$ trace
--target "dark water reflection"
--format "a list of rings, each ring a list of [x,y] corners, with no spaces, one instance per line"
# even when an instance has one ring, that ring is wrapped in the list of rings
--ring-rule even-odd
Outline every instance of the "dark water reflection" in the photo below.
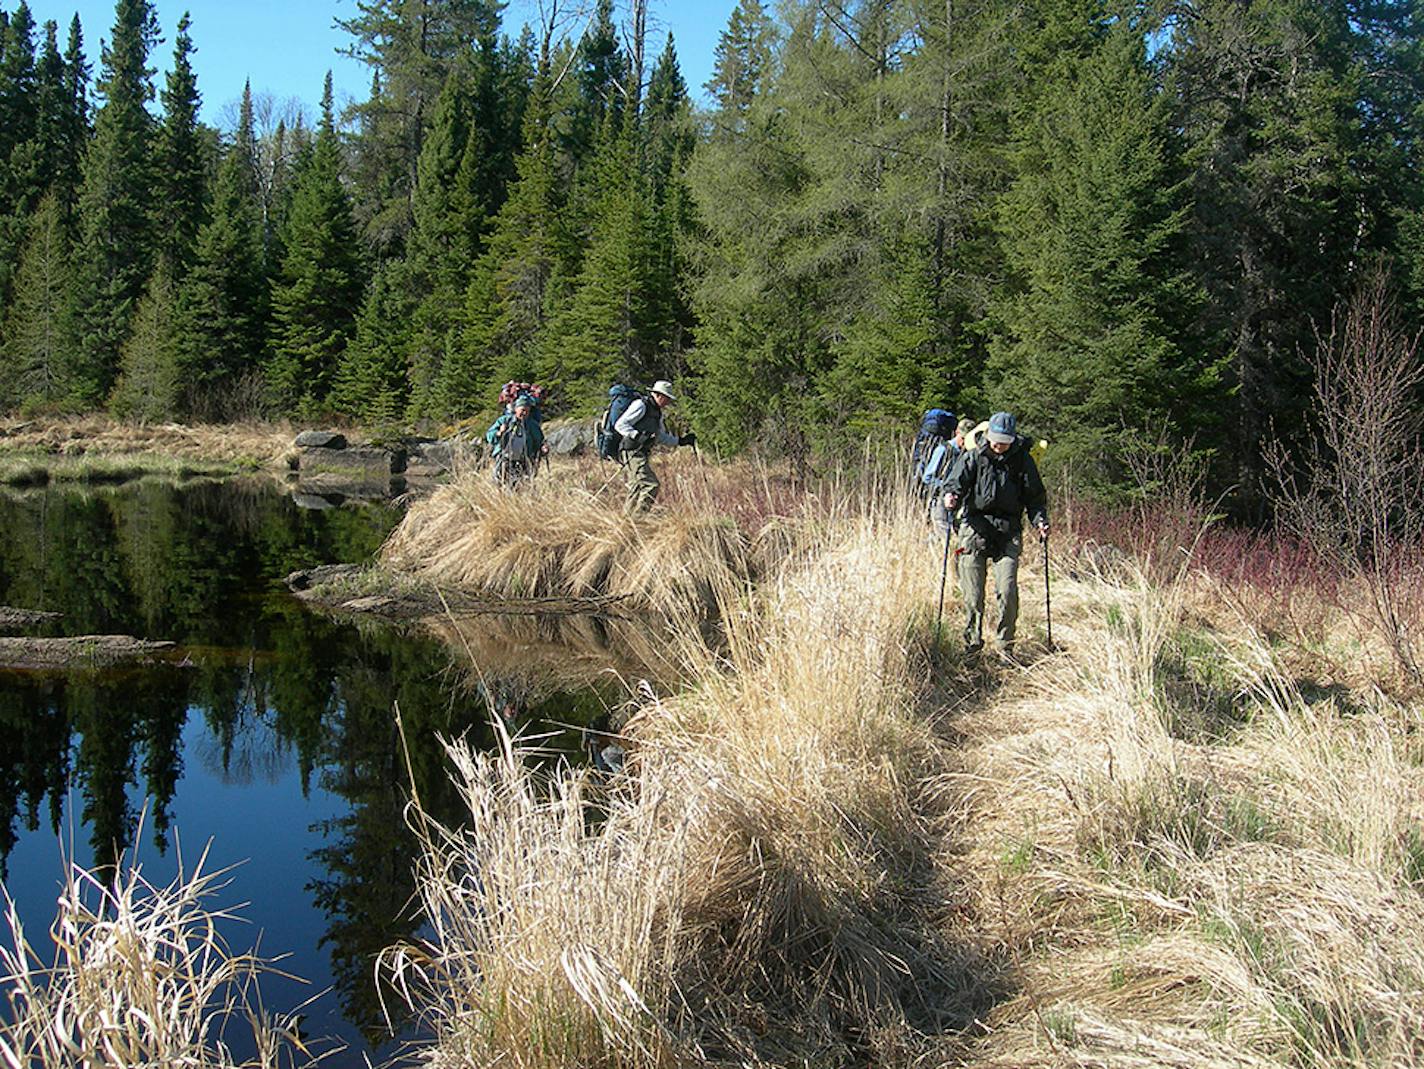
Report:
[[[280,579],[299,567],[367,559],[399,516],[384,504],[307,512],[266,481],[176,486],[147,483],[90,493],[55,490],[0,497],[0,604],[63,613],[42,634],[125,634],[179,642],[175,663],[123,669],[0,673],[0,865],[31,929],[48,926],[60,870],[56,833],[72,841],[77,861],[104,865],[134,839],[141,813],[147,811],[139,858],[156,881],[174,870],[173,829],[189,858],[211,837],[215,863],[243,862],[221,904],[249,901],[246,932],[228,936],[238,946],[260,931],[263,953],[291,953],[283,967],[314,982],[312,988],[263,984],[271,1008],[287,1009],[330,983],[336,989],[309,1008],[309,1034],[338,1034],[353,1047],[326,1065],[361,1065],[358,1052],[384,1035],[371,966],[373,954],[416,927],[410,912],[412,844],[403,819],[408,777],[392,706],[400,707],[418,789],[425,803],[449,820],[456,810],[437,735],[491,742],[486,695],[466,688],[445,644],[389,627],[346,625],[309,612],[285,592]],[[523,690],[519,718],[584,723],[603,707],[598,695],[543,691],[536,701]]]

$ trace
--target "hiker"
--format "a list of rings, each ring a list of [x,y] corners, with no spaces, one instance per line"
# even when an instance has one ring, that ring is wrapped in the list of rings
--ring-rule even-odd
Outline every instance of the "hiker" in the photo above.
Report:
[[[1018,434],[1014,415],[999,411],[990,418],[982,444],[962,453],[946,485],[943,504],[950,513],[963,504],[958,567],[967,615],[964,637],[966,653],[974,656],[981,650],[987,562],[994,561],[994,578],[999,614],[997,635],[1002,655],[1012,660],[1018,610],[1017,572],[1022,546],[1022,517],[1025,511],[1043,541],[1048,537],[1047,493],[1030,451],[1031,441]]]
[[[930,515],[936,534],[936,544],[946,536],[952,524],[951,512],[944,507],[944,492],[950,476],[959,457],[966,448],[967,435],[976,426],[972,419],[965,417],[958,421],[953,438],[937,446],[927,461],[922,479],[930,498]]]
[[[665,380],[657,380],[648,395],[634,398],[613,423],[619,439],[620,456],[626,465],[628,496],[625,508],[630,514],[640,514],[650,510],[659,493],[660,483],[651,465],[650,454],[655,444],[670,446],[696,445],[695,434],[674,435],[665,428],[663,418],[665,410],[676,401],[671,384]]]
[[[515,487],[533,477],[539,458],[548,452],[539,421],[531,417],[535,405],[529,396],[521,394],[512,402],[511,409],[500,416],[486,433],[486,441],[491,445],[494,464],[493,472],[496,483],[502,486]]]
[[[928,497],[931,491],[931,482],[929,475],[936,457],[943,458],[943,447],[952,440],[955,432],[955,417],[952,412],[941,408],[932,408],[924,412],[912,446],[910,484],[913,493]]]

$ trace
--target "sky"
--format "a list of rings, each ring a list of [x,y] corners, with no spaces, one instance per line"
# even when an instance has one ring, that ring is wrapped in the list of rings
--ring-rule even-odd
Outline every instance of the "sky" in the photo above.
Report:
[[[150,64],[159,70],[154,83],[159,90],[171,61],[177,22],[185,10],[192,14],[193,60],[202,99],[201,120],[227,130],[233,126],[244,82],[250,77],[254,94],[268,93],[280,103],[294,97],[302,102],[309,116],[315,116],[326,71],[331,68],[337,105],[367,96],[370,84],[370,68],[337,52],[353,40],[334,26],[335,19],[353,17],[357,0],[155,0],[164,42],[156,47]],[[704,101],[703,84],[710,78],[714,47],[737,0],[650,0],[647,50],[652,60],[662,52],[668,30],[674,35],[683,74],[695,101]],[[59,24],[59,45],[63,50],[70,21],[77,11],[83,30],[86,55],[97,74],[101,39],[108,39],[114,18],[114,0],[27,0],[38,27],[51,18]],[[537,0],[510,0],[504,16],[504,31],[514,38],[525,21],[534,21]],[[0,10],[13,11],[19,0],[0,0]],[[618,18],[626,11],[626,4],[618,0]]]

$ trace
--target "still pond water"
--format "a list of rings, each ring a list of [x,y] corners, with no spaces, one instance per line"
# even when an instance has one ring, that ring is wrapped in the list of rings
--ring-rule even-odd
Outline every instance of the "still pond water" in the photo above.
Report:
[[[399,702],[422,798],[446,819],[456,819],[437,734],[490,742],[489,700],[440,641],[388,625],[342,623],[310,611],[287,593],[281,579],[298,567],[369,559],[400,515],[386,503],[306,510],[272,481],[236,481],[179,486],[150,481],[104,490],[53,489],[0,495],[0,605],[63,613],[35,634],[124,634],[178,642],[176,662],[123,669],[36,673],[0,670],[0,867],[29,932],[48,929],[67,851],[82,865],[104,864],[135,840],[146,878],[162,884],[176,871],[178,842],[189,863],[211,839],[209,868],[238,865],[215,905],[238,906],[244,923],[225,932],[235,949],[257,945],[307,984],[266,976],[261,991],[269,1009],[288,1010],[317,994],[306,1012],[306,1034],[336,1037],[347,1049],[322,1064],[339,1069],[393,1053],[373,979],[372,958],[383,947],[418,930],[411,912],[413,846],[403,823],[407,776],[391,709]],[[589,723],[615,694],[547,687],[517,699],[520,722]]]

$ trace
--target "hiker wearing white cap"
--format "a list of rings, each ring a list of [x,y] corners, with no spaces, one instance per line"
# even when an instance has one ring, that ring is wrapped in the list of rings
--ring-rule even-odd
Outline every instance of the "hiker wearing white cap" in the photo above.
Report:
[[[1017,569],[1022,549],[1022,519],[1025,511],[1043,541],[1048,537],[1047,493],[1030,450],[1031,440],[1018,434],[1015,417],[1009,412],[996,412],[989,421],[982,443],[962,453],[945,485],[944,506],[951,513],[962,504],[964,509],[960,531],[959,576],[965,599],[967,616],[964,638],[966,653],[972,656],[981,651],[987,565],[992,560],[999,615],[997,634],[1002,653],[1011,659],[1015,640],[1018,609]]]
[[[634,514],[649,511],[658,496],[660,484],[650,462],[651,449],[657,444],[669,446],[695,445],[695,434],[674,435],[666,429],[663,420],[664,410],[676,401],[670,381],[658,380],[653,385],[647,397],[639,397],[631,402],[614,424],[621,439],[621,453],[626,464],[628,491],[626,510]]]

